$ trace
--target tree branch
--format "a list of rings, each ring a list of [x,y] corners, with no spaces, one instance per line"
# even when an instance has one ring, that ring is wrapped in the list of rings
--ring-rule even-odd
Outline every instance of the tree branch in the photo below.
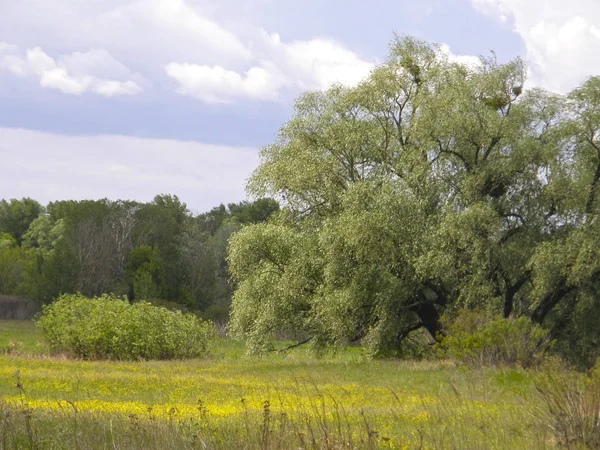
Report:
[[[312,336],[300,342],[296,343],[282,349],[276,350],[281,353],[303,345],[309,342],[314,338]]]
[[[398,334],[397,339],[399,345],[405,338],[407,338],[410,333],[419,329],[423,327],[425,325],[420,321],[416,323],[407,327],[400,332]]]

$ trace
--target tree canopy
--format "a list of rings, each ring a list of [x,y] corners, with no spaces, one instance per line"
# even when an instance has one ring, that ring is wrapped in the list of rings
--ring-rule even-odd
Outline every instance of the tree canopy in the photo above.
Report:
[[[574,346],[575,330],[586,326],[585,339],[596,339],[589,316],[592,310],[597,318],[600,263],[598,246],[600,201],[600,77],[591,77],[566,97],[538,89],[525,89],[526,68],[520,59],[499,64],[493,56],[470,66],[452,62],[439,46],[406,37],[393,40],[388,58],[355,88],[335,86],[324,92],[307,92],[297,100],[293,117],[281,128],[277,141],[261,150],[262,163],[248,182],[249,193],[280,199],[284,209],[264,223],[248,226],[232,237],[229,248],[230,271],[237,287],[233,297],[231,329],[256,351],[268,350],[276,333],[288,331],[318,347],[361,340],[375,351],[399,348],[410,333],[424,328],[434,340],[443,335],[442,317],[449,321],[462,308],[478,308],[507,317],[524,316],[546,327],[565,349]]]
[[[15,295],[36,300],[41,303],[50,303],[60,295],[78,292],[92,297],[108,293],[127,295],[132,302],[138,300],[162,300],[179,304],[195,311],[203,311],[217,308],[218,320],[226,319],[231,293],[227,278],[227,266],[225,259],[227,239],[244,225],[265,220],[280,207],[276,201],[269,199],[220,205],[209,212],[194,216],[176,195],[157,195],[150,203],[122,200],[53,201],[45,207],[30,199],[0,200],[0,294]]]

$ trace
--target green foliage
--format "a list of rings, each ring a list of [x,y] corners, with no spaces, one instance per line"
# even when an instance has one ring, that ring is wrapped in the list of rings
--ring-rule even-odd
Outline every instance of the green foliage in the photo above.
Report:
[[[7,233],[0,233],[0,250],[3,250],[7,248],[13,248],[18,246],[17,242],[15,238],[11,235]]]
[[[524,327],[527,320],[545,327],[564,341],[576,325],[571,317],[587,299],[600,293],[600,220],[600,113],[600,77],[592,77],[567,96],[523,89],[527,70],[519,58],[500,65],[493,57],[468,66],[451,62],[439,46],[403,36],[392,41],[389,57],[355,88],[335,86],[324,92],[307,92],[297,100],[293,116],[281,129],[277,141],[261,150],[261,163],[248,182],[249,194],[283,199],[283,211],[269,219],[269,230],[262,225],[244,227],[230,242],[230,269],[237,286],[232,305],[232,329],[255,350],[266,349],[274,336],[294,328],[300,340],[310,338],[313,345],[341,344],[359,340],[377,354],[394,353],[411,334],[424,327],[432,339],[439,339],[442,315],[454,317],[463,308],[479,309],[517,321],[510,327]],[[498,321],[491,333],[529,333],[525,329],[501,331],[506,322]],[[504,355],[508,359],[529,357]]]
[[[50,254],[64,237],[66,229],[65,219],[60,219],[55,222],[52,221],[48,215],[40,215],[30,225],[27,232],[23,236],[23,247],[38,249],[43,254]]]
[[[195,315],[169,311],[146,302],[140,302],[130,305],[126,300],[106,294],[98,298],[91,299],[78,294],[62,296],[52,304],[43,307],[42,312],[37,321],[37,325],[53,348],[58,351],[65,351],[79,357],[90,359],[166,359],[199,357],[207,354],[214,336],[213,326],[199,320]]]
[[[12,230],[14,224],[30,222],[26,231],[18,239],[8,232],[0,232],[0,294],[18,294],[44,304],[50,303],[62,294],[77,292],[90,296],[111,292],[128,295],[129,300],[159,298],[165,301],[185,304],[190,309],[199,310],[215,305],[219,308],[228,308],[231,295],[225,258],[228,238],[246,223],[254,223],[265,219],[279,208],[274,200],[267,199],[228,205],[219,221],[212,221],[213,212],[193,217],[177,196],[159,195],[147,204],[123,200],[112,201],[108,199],[52,202],[35,217],[25,214],[37,204],[29,199],[4,201],[0,205],[0,216],[4,217],[5,225]]]
[[[593,366],[600,356],[600,316],[598,312],[598,292],[584,292],[575,304],[562,305],[559,309],[557,320],[561,320],[565,323],[557,322],[555,334],[556,342],[553,348],[559,354],[571,365],[581,370],[585,370]]]
[[[42,304],[50,303],[60,295],[74,292],[80,284],[79,279],[81,270],[81,266],[79,260],[73,252],[71,247],[67,241],[61,240],[50,254],[44,255],[37,255],[38,263],[35,270],[29,273],[26,284],[29,293],[28,297],[33,299]]]
[[[14,199],[8,201],[4,199],[0,201],[0,233],[4,232],[9,234],[20,244],[23,236],[27,231],[30,225],[44,210],[40,203],[29,198],[24,198],[20,200]]]
[[[132,298],[130,300],[137,299],[141,299],[145,300],[159,297],[160,293],[160,287],[163,283],[161,268],[161,263],[158,251],[148,246],[141,246],[133,249],[127,256],[125,264],[125,271],[132,288]]]
[[[318,286],[321,268],[317,244],[314,236],[299,232],[289,225],[272,222],[267,222],[258,225],[244,228],[230,239],[228,260],[234,283],[238,283],[232,302],[232,308],[230,328],[233,336],[240,337],[253,336],[249,343],[251,352],[264,353],[272,348],[275,332],[285,333],[292,337],[303,337],[324,325],[322,321],[308,314],[315,287]],[[338,324],[331,323],[326,325],[331,329],[343,333],[336,328]]]
[[[447,336],[442,339],[440,346],[451,357],[467,364],[480,366],[497,365],[506,365],[513,366],[518,364],[524,367],[530,367],[539,363],[548,345],[548,333],[525,317],[514,319],[505,319],[501,317],[491,317],[482,311],[472,310],[463,310],[449,327]]]
[[[29,278],[35,270],[36,266],[36,258],[34,252],[21,247],[12,247],[8,247],[0,248],[0,293],[7,295],[20,295],[27,294],[27,282]]]

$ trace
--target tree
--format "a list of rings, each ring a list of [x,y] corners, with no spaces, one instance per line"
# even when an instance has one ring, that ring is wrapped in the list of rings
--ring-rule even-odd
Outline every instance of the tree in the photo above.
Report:
[[[160,288],[163,282],[158,251],[148,246],[141,246],[135,248],[129,252],[125,265],[125,270],[127,275],[129,287],[129,300],[131,301],[142,299],[154,299],[159,297],[160,293]]]
[[[48,215],[43,214],[37,217],[30,225],[27,231],[23,236],[22,245],[28,248],[37,249],[43,256],[51,253],[58,244],[64,237],[65,233],[65,219],[60,219],[55,222],[52,221]]]
[[[7,233],[0,233],[0,250],[17,247],[17,242],[15,238],[11,235]]]
[[[440,317],[450,318],[461,308],[480,308],[505,316],[522,315],[553,328],[565,320],[557,305],[578,301],[584,285],[597,287],[597,256],[593,247],[600,163],[599,140],[600,82],[594,77],[566,98],[539,90],[523,91],[526,70],[519,59],[500,65],[494,58],[481,58],[480,64],[468,66],[450,62],[438,46],[408,38],[395,39],[388,59],[355,89],[336,86],[325,92],[308,92],[298,100],[293,118],[281,129],[278,141],[261,151],[262,163],[248,183],[250,194],[281,199],[285,209],[266,224],[248,226],[231,238],[229,260],[232,276],[237,284],[232,307],[232,330],[259,351],[268,348],[275,333],[290,330],[318,346],[360,339],[374,350],[399,347],[409,333],[423,327],[434,340],[444,333]],[[550,324],[548,314],[557,314]]]
[[[222,204],[203,214],[188,220],[182,243],[182,254],[186,277],[184,283],[186,287],[190,306],[204,310],[214,305],[225,316],[230,304],[231,287],[228,281],[228,270],[226,258],[228,239],[246,224],[259,223],[266,220],[280,208],[275,199],[263,198],[252,202],[231,203],[226,206]]]
[[[27,273],[32,271],[35,265],[35,255],[30,250],[16,246],[0,248],[0,294],[11,295],[22,295],[27,293]]]
[[[23,236],[26,232],[33,221],[43,212],[43,208],[40,203],[29,198],[24,198],[20,200],[14,199],[8,201],[4,199],[0,201],[0,232],[9,233],[17,242],[20,245]]]
[[[157,195],[152,202],[142,206],[137,213],[138,224],[133,238],[135,247],[145,245],[157,250],[161,269],[164,279],[161,287],[160,298],[168,300],[175,301],[182,298],[184,271],[181,258],[181,248],[183,235],[189,215],[186,204],[182,202],[177,196],[167,195]]]

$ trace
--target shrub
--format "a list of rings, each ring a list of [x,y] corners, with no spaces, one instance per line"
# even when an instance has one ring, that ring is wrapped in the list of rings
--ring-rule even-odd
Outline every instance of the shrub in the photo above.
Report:
[[[215,335],[214,328],[211,324],[202,321],[192,314],[184,314],[157,307],[145,302],[130,304],[125,299],[110,295],[104,295],[98,298],[91,299],[79,294],[62,296],[52,304],[43,307],[42,312],[37,321],[37,325],[54,350],[65,351],[86,359],[174,359],[198,357],[206,354]]]
[[[512,366],[518,364],[524,367],[529,367],[538,363],[548,344],[546,331],[534,324],[527,318],[507,319],[497,316],[490,319],[483,311],[464,310],[458,316],[448,328],[448,335],[441,341],[441,347],[446,350],[448,355],[470,365],[507,365]]]

